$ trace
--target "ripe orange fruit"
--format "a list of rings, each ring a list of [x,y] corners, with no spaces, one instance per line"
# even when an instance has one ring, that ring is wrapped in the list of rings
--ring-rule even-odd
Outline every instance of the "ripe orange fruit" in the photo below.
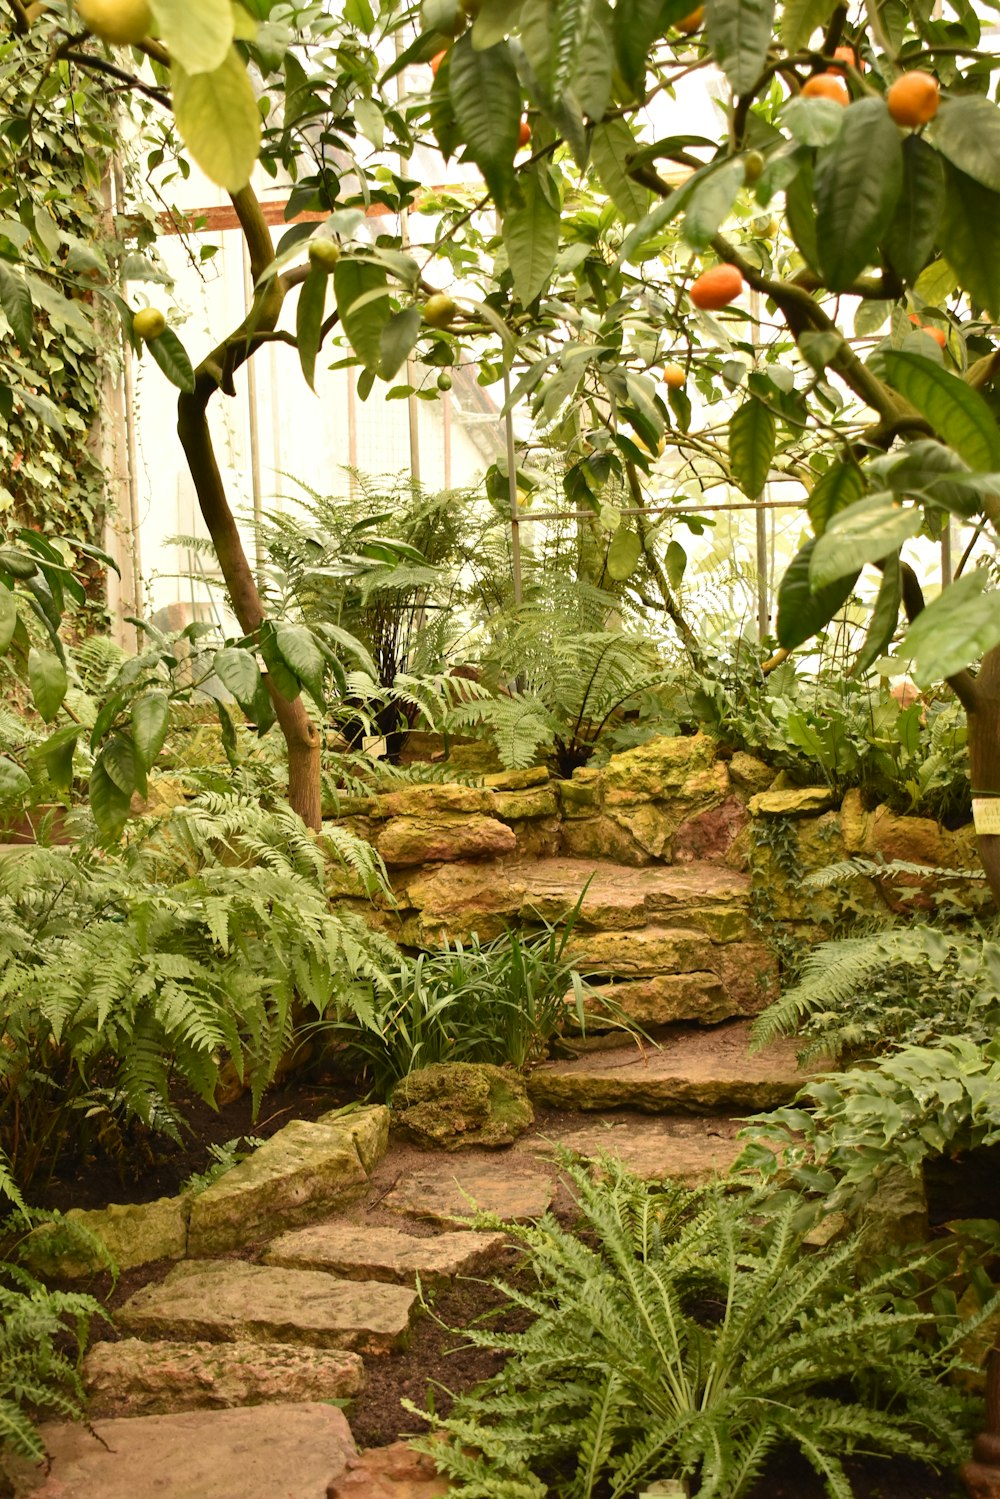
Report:
[[[528,145],[532,137],[532,129],[530,124],[526,119],[522,119],[519,126],[518,143],[518,150]]]
[[[909,321],[918,328],[922,327],[921,321],[918,315],[914,312],[910,312],[908,315]]]
[[[682,367],[673,363],[664,366],[662,373],[663,382],[670,389],[681,389],[686,383],[686,372]]]
[[[937,342],[943,350],[947,344],[947,335],[945,331],[939,328],[924,325],[921,330]]]
[[[705,7],[701,5],[685,17],[675,23],[676,29],[686,35],[692,34],[700,29],[704,21]]]
[[[430,62],[430,66],[432,73],[436,76],[439,69],[446,57],[446,51],[441,51],[434,56]]]
[[[153,26],[153,15],[148,0],[77,0],[76,9],[81,21],[91,33],[106,42],[115,45],[134,45],[140,43]]]
[[[442,293],[435,293],[428,298],[423,307],[423,319],[429,326],[440,329],[447,329],[453,321],[457,311],[456,302],[449,296]]]
[[[804,84],[801,91],[802,97],[815,98],[826,98],[844,106],[850,104],[850,94],[843,78],[839,73],[827,72],[812,76]]]
[[[702,273],[692,284],[689,290],[690,299],[696,307],[705,310],[718,310],[728,305],[743,292],[744,286],[742,274],[736,267],[728,264],[721,264]]]
[[[859,58],[853,47],[845,44],[837,47],[834,52],[834,58],[839,61],[860,71],[864,71],[864,63]],[[842,71],[836,67],[830,70],[839,75]]]
[[[887,93],[886,100],[890,115],[897,124],[905,128],[913,128],[928,123],[937,113],[940,101],[939,83],[933,76],[918,69],[904,74],[892,84]]]

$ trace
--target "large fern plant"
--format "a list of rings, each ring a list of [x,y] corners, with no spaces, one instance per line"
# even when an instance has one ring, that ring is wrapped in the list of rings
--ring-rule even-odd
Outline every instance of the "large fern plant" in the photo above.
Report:
[[[503,1287],[510,1301],[531,1315],[528,1331],[512,1334],[472,1328],[468,1340],[508,1358],[500,1373],[477,1391],[458,1398],[448,1418],[429,1417],[437,1432],[421,1444],[466,1499],[627,1499],[660,1479],[683,1480],[698,1499],[739,1499],[748,1493],[778,1448],[797,1448],[822,1478],[831,1499],[852,1499],[842,1460],[850,1454],[904,1455],[935,1465],[952,1463],[962,1450],[967,1411],[961,1394],[945,1380],[970,1325],[932,1319],[911,1300],[918,1256],[864,1280],[856,1274],[854,1241],[810,1253],[792,1226],[793,1210],[762,1216],[760,1199],[715,1189],[698,1195],[678,1188],[648,1188],[608,1160],[597,1182],[580,1166],[568,1168],[582,1220],[572,1233],[550,1216],[534,1226],[509,1228],[524,1247],[534,1288]],[[995,1297],[977,1322],[998,1306]]]

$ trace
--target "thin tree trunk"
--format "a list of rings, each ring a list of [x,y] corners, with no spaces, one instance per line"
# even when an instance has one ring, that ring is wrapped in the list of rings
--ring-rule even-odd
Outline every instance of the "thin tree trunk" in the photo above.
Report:
[[[1000,797],[1000,646],[985,654],[975,681],[974,702],[969,708],[968,720],[969,752],[973,795]],[[996,902],[1000,908],[1000,835],[980,833],[977,840],[980,857]]]

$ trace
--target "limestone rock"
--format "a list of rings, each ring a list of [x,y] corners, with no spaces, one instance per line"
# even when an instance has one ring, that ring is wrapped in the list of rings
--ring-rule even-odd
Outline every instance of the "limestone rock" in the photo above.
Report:
[[[128,1338],[116,1342],[95,1342],[86,1356],[83,1373],[90,1417],[117,1415],[141,1416],[201,1408],[229,1408],[277,1402],[350,1399],[361,1391],[365,1370],[360,1355],[347,1351],[305,1348],[285,1343],[235,1342],[231,1343],[144,1341]]]
[[[628,803],[608,808],[607,814],[611,821],[626,831],[640,851],[654,860],[670,860],[672,845],[679,821],[661,804],[651,801],[644,801],[636,804]]]
[[[901,1165],[891,1167],[879,1175],[873,1195],[868,1200],[861,1215],[862,1242],[866,1253],[874,1258],[896,1255],[900,1249],[926,1242],[929,1233],[927,1203],[922,1177]]]
[[[688,737],[661,737],[614,756],[601,772],[602,790],[606,805],[645,800],[659,800],[678,793],[695,773],[712,765],[716,757],[715,743],[707,735],[698,734]]]
[[[552,1203],[556,1185],[553,1173],[534,1170],[504,1157],[492,1162],[474,1161],[468,1164],[443,1162],[410,1175],[395,1186],[385,1199],[385,1207],[409,1216],[443,1225],[473,1218],[479,1212],[493,1215],[505,1222],[528,1222],[542,1217]]]
[[[834,794],[826,787],[807,787],[775,790],[760,793],[750,798],[749,807],[752,816],[797,818],[829,811],[837,803]]]
[[[673,974],[615,983],[602,990],[629,1018],[644,1029],[655,1028],[680,1022],[695,1022],[702,1025],[712,1025],[740,1013],[739,1008],[727,994],[718,976],[713,973],[696,972],[688,974]],[[602,1022],[599,999],[592,1014],[588,1007],[587,1034],[607,1028],[609,1022]]]
[[[450,1232],[419,1238],[395,1229],[335,1222],[316,1225],[280,1236],[266,1251],[265,1262],[290,1268],[320,1270],[348,1279],[363,1280],[373,1277],[383,1282],[410,1285],[435,1285],[461,1275],[477,1275],[495,1266],[503,1258],[508,1241],[498,1233]]]
[[[519,859],[543,859],[555,856],[560,852],[562,845],[562,820],[557,816],[553,816],[515,821],[510,824],[515,834],[516,844],[515,856]]]
[[[51,1460],[47,1471],[16,1469],[15,1488],[17,1499],[31,1493],[34,1499],[232,1499],[243,1495],[261,1499],[326,1499],[331,1484],[342,1475],[356,1450],[344,1413],[329,1404],[310,1402],[97,1421],[90,1427],[67,1423],[45,1423],[40,1430]]]
[[[484,776],[484,785],[496,791],[523,791],[531,788],[548,785],[549,773],[546,767],[541,766],[509,770]]]
[[[399,1082],[392,1096],[393,1122],[418,1145],[452,1150],[471,1145],[493,1147],[506,1146],[532,1125],[534,1117],[522,1077],[511,1070],[479,1063],[439,1063],[415,1070]]]
[[[327,1499],[439,1499],[451,1491],[448,1481],[438,1476],[436,1468],[430,1458],[412,1451],[406,1442],[400,1441],[387,1447],[371,1449],[348,1461],[347,1470],[343,1476],[333,1481],[328,1491]]]
[[[626,828],[604,814],[569,818],[562,825],[562,852],[573,857],[613,861],[627,866],[640,867],[652,863],[652,856],[638,845]]]
[[[650,927],[639,931],[586,932],[572,937],[566,948],[567,954],[580,971],[618,977],[641,977],[711,970],[713,944],[704,934],[693,928]]]
[[[731,796],[717,806],[698,813],[680,824],[673,841],[672,856],[675,863],[687,863],[704,860],[725,860],[750,819],[744,805],[738,797]]]
[[[390,1115],[388,1108],[381,1104],[330,1111],[320,1116],[316,1122],[321,1126],[338,1130],[350,1140],[366,1172],[370,1175],[387,1151],[389,1143]]]
[[[369,1170],[384,1149],[387,1138],[388,1111],[377,1109],[340,1117],[329,1123],[291,1122],[257,1149],[254,1154],[192,1199],[188,1233],[188,1253],[195,1257],[223,1251],[275,1234],[358,1194],[366,1186]]]
[[[584,768],[574,772],[572,779],[556,783],[556,791],[563,818],[583,817],[592,815],[600,804],[600,774],[596,769]]]
[[[405,902],[419,911],[425,924],[429,925],[439,920],[450,925],[452,918],[459,917],[468,930],[479,930],[475,920],[480,917],[495,917],[503,921],[517,917],[524,898],[525,884],[516,869],[478,862],[455,862],[424,869],[408,876],[405,883]]]
[[[767,790],[774,780],[774,770],[754,756],[744,751],[735,751],[729,762],[729,773],[733,785],[746,796],[751,796]]]
[[[187,1222],[191,1198],[183,1195],[142,1204],[112,1205],[100,1210],[71,1209],[66,1216],[101,1240],[121,1271],[156,1261],[182,1259],[187,1251]],[[41,1271],[69,1278],[93,1274],[103,1266],[100,1258],[82,1252],[56,1256],[49,1254],[46,1241],[54,1237],[50,1225],[43,1225],[30,1236],[30,1261]]]
[[[558,810],[558,805],[555,794],[549,787],[545,786],[517,791],[499,791],[494,794],[494,814],[505,822],[511,822],[555,816]]]
[[[140,1289],[117,1311],[118,1327],[145,1338],[223,1342],[275,1342],[376,1353],[386,1352],[404,1343],[416,1294],[408,1288],[374,1281],[363,1283],[338,1279],[324,1273],[253,1265],[237,1260],[188,1260],[175,1267],[162,1282]]]
[[[470,814],[493,815],[495,797],[489,789],[453,783],[414,785],[378,797],[378,813],[384,817],[399,817],[435,818],[441,814]]]
[[[611,1116],[606,1120],[549,1133],[545,1139],[520,1142],[518,1150],[530,1149],[544,1157],[563,1147],[584,1158],[607,1156],[620,1161],[629,1171],[647,1181],[675,1180],[690,1186],[699,1185],[726,1174],[743,1149],[743,1142],[737,1138],[741,1121],[727,1119],[705,1120],[675,1117],[619,1120]]]
[[[497,859],[514,852],[516,845],[515,835],[507,825],[495,818],[477,813],[468,814],[440,812],[432,816],[400,816],[391,818],[378,835],[375,847],[389,867],[404,867],[436,862],[448,862],[466,859]]]
[[[580,901],[579,928],[601,931],[624,930],[645,926],[654,917],[667,914],[688,924],[688,913],[745,906],[749,898],[750,882],[744,874],[714,865],[654,866],[638,870],[600,861],[566,858],[555,858],[508,865],[508,874],[522,886],[524,893],[520,914],[525,923],[537,918],[557,922],[565,919]],[[697,915],[689,924],[698,925]]]

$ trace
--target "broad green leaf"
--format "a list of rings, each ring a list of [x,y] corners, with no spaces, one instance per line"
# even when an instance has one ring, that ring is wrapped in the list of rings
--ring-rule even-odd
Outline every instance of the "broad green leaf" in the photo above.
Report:
[[[48,776],[53,785],[60,791],[69,792],[72,787],[74,757],[76,746],[82,731],[78,725],[71,724],[57,730],[51,734],[41,747],[40,753]]]
[[[783,8],[780,30],[780,41],[787,52],[794,53],[807,44],[815,31],[824,28],[836,5],[837,0],[787,0]]]
[[[815,593],[810,586],[810,562],[817,540],[813,539],[802,548],[787,569],[779,587],[778,604],[777,639],[782,648],[793,650],[824,628],[833,618],[851,594],[859,574],[842,578]]]
[[[120,792],[129,798],[139,788],[141,776],[134,747],[131,738],[126,735],[116,734],[103,748],[101,754],[101,762],[107,774]]]
[[[195,374],[189,357],[181,341],[171,328],[167,328],[160,336],[147,342],[146,347],[154,360],[170,382],[183,392],[190,394],[195,390]]]
[[[890,647],[897,627],[901,600],[901,571],[898,557],[894,556],[886,560],[880,585],[866,637],[853,668],[854,675],[863,675]]]
[[[926,419],[943,440],[975,471],[990,472],[1000,470],[1000,436],[993,413],[983,397],[960,378],[924,357],[901,351],[885,351],[883,361],[889,381]]]
[[[464,15],[461,0],[422,0],[420,17],[422,26],[425,31],[436,31],[444,36],[453,37],[463,29]]]
[[[897,652],[899,657],[912,659],[915,680],[927,684],[943,679],[975,663],[988,651],[1000,644],[1000,592],[987,590],[988,580],[985,570],[976,569],[948,587],[920,613],[910,626]]]
[[[814,202],[814,175],[811,161],[807,156],[802,162],[798,173],[786,188],[785,208],[788,226],[796,245],[811,268],[819,271],[819,253],[817,239],[817,223]]]
[[[609,545],[606,562],[606,572],[613,581],[625,581],[634,571],[642,557],[643,551],[641,540],[636,533],[620,526],[615,532]]]
[[[119,788],[106,769],[102,755],[95,763],[91,774],[89,791],[91,810],[101,834],[109,841],[119,838],[129,815],[130,797]]]
[[[900,452],[892,453],[868,465],[870,470],[877,471],[888,486],[897,493],[922,497],[967,519],[980,509],[980,494],[1000,492],[1000,475],[973,474],[953,451],[943,443],[928,439],[912,443]]]
[[[248,12],[238,0],[230,0],[233,19],[234,35],[234,40],[251,42],[256,41],[260,28],[257,19]],[[349,5],[352,0],[347,0]]]
[[[1000,193],[1000,109],[988,98],[969,95],[943,99],[932,126],[933,141],[939,151],[960,171],[991,190]]]
[[[638,145],[627,122],[622,118],[595,127],[592,137],[592,157],[602,183],[626,223],[641,219],[649,204],[649,191],[628,175],[627,160],[638,152]]]
[[[311,630],[307,626],[281,622],[275,626],[275,642],[282,659],[318,704],[322,704],[324,700],[324,686],[325,658]]]
[[[849,574],[856,578],[862,567],[898,551],[904,542],[918,534],[924,521],[919,507],[902,508],[884,493],[863,498],[832,517],[822,535],[816,539],[810,559],[810,585],[815,592]]]
[[[320,346],[326,304],[328,273],[322,266],[314,266],[309,272],[300,289],[297,306],[296,325],[296,339],[302,372],[311,390],[315,391],[315,365]]]
[[[816,537],[822,535],[833,516],[856,501],[864,492],[865,482],[857,466],[843,461],[837,461],[817,481],[807,499],[806,506]]]
[[[542,290],[551,275],[559,246],[560,212],[550,199],[553,190],[540,174],[549,170],[540,165],[521,176],[520,185],[523,197],[520,206],[508,208],[503,221],[503,238],[518,300],[527,308]]]
[[[24,278],[0,259],[0,303],[16,340],[22,351],[26,352],[32,344],[34,332],[32,297]]]
[[[701,181],[690,199],[682,227],[683,238],[693,249],[705,250],[732,211],[734,203],[745,182],[744,164],[738,157],[725,162]]]
[[[182,138],[200,167],[213,181],[233,193],[247,186],[260,149],[260,115],[254,91],[239,53],[232,47],[222,64],[212,72],[189,74],[177,63],[172,66],[171,77],[175,121]]]
[[[914,286],[914,290],[924,303],[936,306],[943,306],[958,284],[956,273],[944,258],[933,261],[922,271]]]
[[[667,546],[665,558],[665,566],[668,583],[672,589],[677,590],[680,586],[683,580],[687,564],[687,554],[683,546],[675,540],[671,540]]]
[[[844,105],[832,100],[799,95],[790,99],[782,109],[781,120],[794,141],[803,147],[818,147],[830,145],[838,136],[843,126],[845,115]]]
[[[0,583],[0,656],[5,655],[12,641],[18,618],[16,599],[14,593],[4,585]]]
[[[276,626],[271,620],[266,620],[260,625],[259,638],[260,651],[267,669],[268,677],[271,687],[282,697],[291,702],[298,696],[300,689],[299,680],[286,664],[277,645],[276,634]]]
[[[518,142],[521,114],[521,89],[510,48],[505,41],[483,51],[474,48],[467,32],[452,46],[449,64],[449,91],[458,126],[466,145],[467,155],[480,169],[500,208],[504,208],[513,176],[513,161]]]
[[[945,202],[944,221],[948,231],[942,238],[941,251],[959,283],[975,302],[986,308],[994,318],[1000,317],[1000,195],[986,188],[947,162],[945,168]],[[929,297],[926,288],[918,283],[920,294],[940,305],[943,296]]]
[[[390,315],[390,308],[386,272],[381,266],[357,258],[344,256],[335,266],[334,285],[337,307],[342,326],[355,352],[368,370],[377,370],[381,356],[382,331]]]
[[[153,766],[165,742],[170,720],[170,704],[165,692],[154,691],[135,698],[131,706],[132,738],[136,753],[143,766],[148,770]]]
[[[472,28],[472,44],[479,50],[485,50],[502,41],[512,27],[516,25],[523,0],[484,0]]]
[[[575,65],[572,81],[572,91],[584,115],[594,122],[602,120],[611,101],[614,70],[614,54],[612,40],[613,14],[606,0],[593,0],[584,33],[576,50]]]
[[[56,717],[65,697],[68,685],[67,673],[63,662],[53,653],[31,648],[28,658],[28,673],[34,706],[45,722],[50,722]]]
[[[245,712],[254,704],[261,685],[260,673],[253,651],[233,646],[222,649],[217,653],[213,663],[215,674]]]
[[[10,805],[19,801],[31,790],[31,781],[24,769],[5,757],[0,757],[0,805]]]
[[[391,381],[408,359],[418,339],[421,325],[421,313],[419,307],[412,306],[396,313],[388,321],[382,331],[379,373],[381,380]]]
[[[215,72],[225,62],[234,39],[234,16],[230,0],[198,0],[195,6],[189,0],[150,0],[159,33],[173,60],[190,75]]]
[[[910,284],[916,281],[934,247],[945,204],[945,183],[944,166],[940,155],[919,135],[911,134],[902,142],[903,174],[900,198],[884,240],[884,248],[894,268],[902,279]]]
[[[878,247],[892,220],[901,189],[903,169],[900,133],[881,98],[866,98],[845,108],[843,126],[835,142],[817,152],[815,187],[817,211],[817,247],[821,272],[831,290],[844,291],[877,257]]]
[[[775,417],[766,404],[751,396],[734,412],[729,425],[729,454],[731,471],[736,482],[747,498],[756,499],[763,491],[774,455],[776,436]]]
[[[617,0],[613,14],[613,36],[614,52],[623,79],[632,96],[640,97],[644,90],[648,53],[652,43],[659,33],[663,0]]]
[[[774,36],[775,0],[706,0],[706,36],[710,48],[737,95],[748,93],[758,81]]]

